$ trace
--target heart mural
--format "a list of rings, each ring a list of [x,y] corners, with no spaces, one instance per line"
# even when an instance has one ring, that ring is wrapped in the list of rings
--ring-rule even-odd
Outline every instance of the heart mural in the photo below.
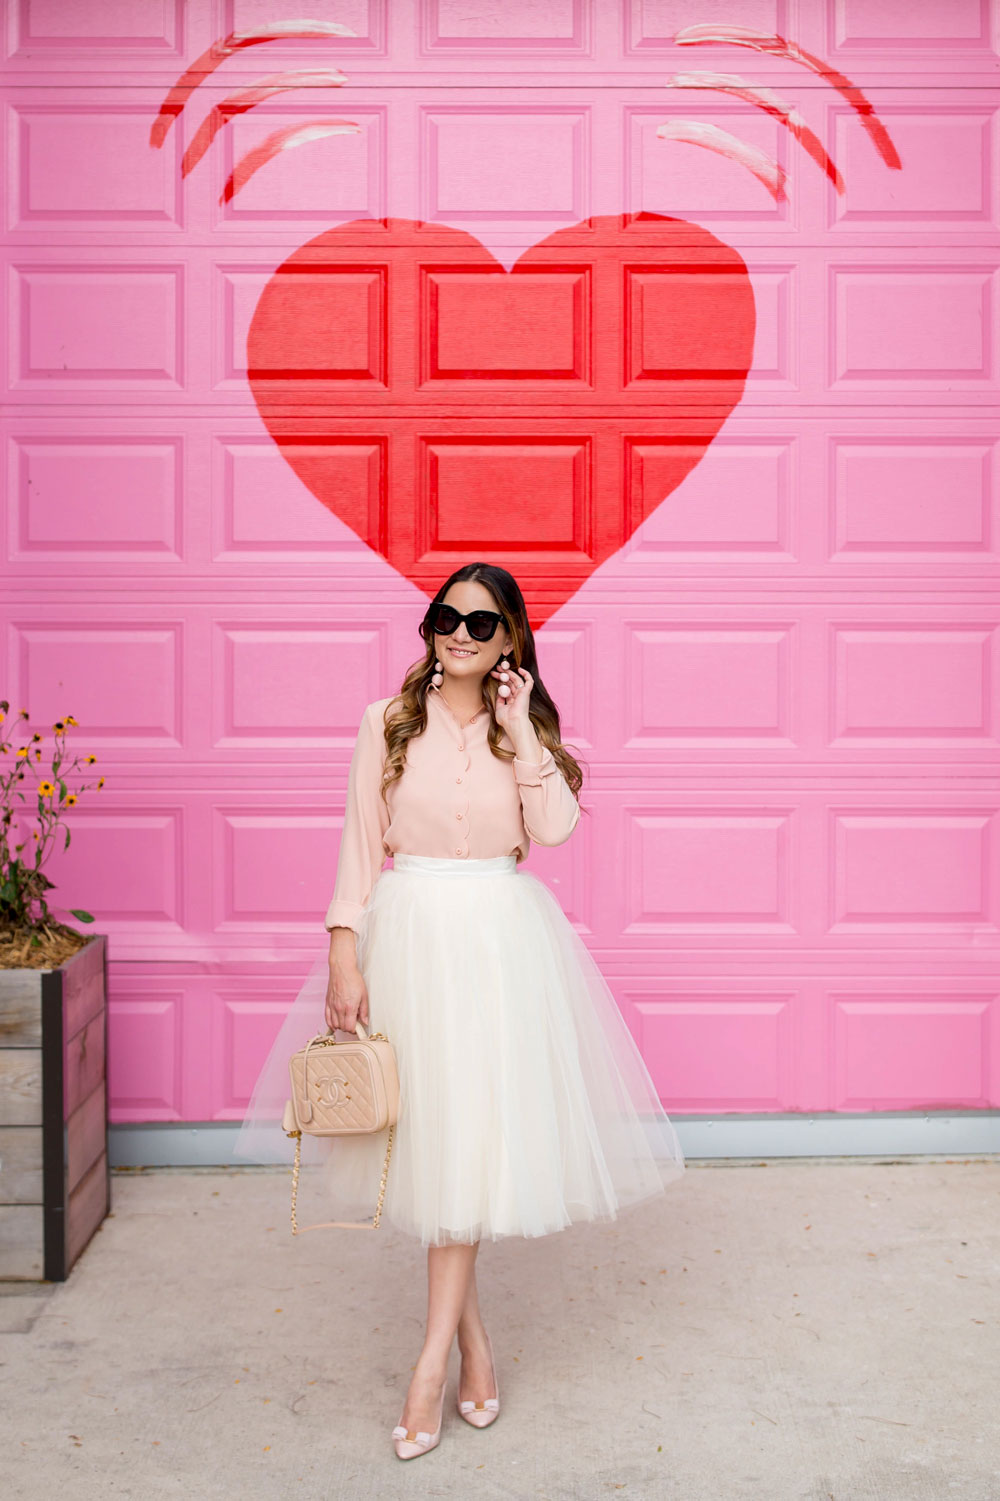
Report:
[[[316,498],[430,597],[454,567],[480,557],[511,569],[523,589],[533,630],[544,623],[674,490],[702,456],[742,394],[753,351],[756,310],[746,265],[736,251],[696,224],[655,214],[591,218],[532,245],[507,271],[476,238],[459,230],[405,219],[357,220],[324,233],[296,250],[276,271],[259,298],[248,333],[248,377],[261,417],[283,456]]]

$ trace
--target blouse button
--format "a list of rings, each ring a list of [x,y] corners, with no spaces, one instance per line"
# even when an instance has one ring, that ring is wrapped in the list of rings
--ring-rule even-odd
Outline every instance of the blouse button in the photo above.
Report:
[[[461,853],[461,848],[457,847],[455,851],[456,855],[460,855]]]
[[[460,776],[456,778],[456,783],[461,783],[462,779]]]
[[[456,812],[456,818],[460,820],[463,816],[461,812]]]
[[[464,750],[464,745],[465,744],[461,743],[457,746],[460,751]]]

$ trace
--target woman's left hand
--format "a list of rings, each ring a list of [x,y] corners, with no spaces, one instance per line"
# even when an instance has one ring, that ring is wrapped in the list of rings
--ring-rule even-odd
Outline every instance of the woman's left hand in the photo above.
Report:
[[[534,680],[526,668],[511,668],[506,669],[506,682],[511,694],[505,698],[498,695],[495,706],[495,719],[513,740],[520,729],[530,729],[529,707],[531,690]],[[499,683],[504,679],[498,666],[492,670],[490,675]]]

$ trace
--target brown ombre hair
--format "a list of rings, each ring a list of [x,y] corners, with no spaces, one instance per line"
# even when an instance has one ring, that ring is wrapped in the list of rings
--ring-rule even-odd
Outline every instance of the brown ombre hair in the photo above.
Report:
[[[454,571],[439,589],[431,603],[440,603],[454,584],[467,581],[482,583],[493,596],[497,612],[502,615],[513,644],[509,657],[513,666],[526,668],[533,678],[528,716],[541,744],[550,750],[571,791],[578,797],[584,779],[581,766],[560,741],[560,715],[538,672],[535,644],[523,596],[515,578],[504,568],[484,562],[472,562]],[[386,706],[384,724],[386,751],[381,793],[384,801],[388,787],[403,775],[407,742],[427,729],[426,699],[431,683],[436,657],[434,634],[423,618],[419,630],[428,647],[423,658],[409,667],[397,696]],[[483,683],[485,701],[490,711],[488,742],[494,757],[512,762],[515,754],[501,744],[504,732],[494,716],[499,683],[487,674]]]

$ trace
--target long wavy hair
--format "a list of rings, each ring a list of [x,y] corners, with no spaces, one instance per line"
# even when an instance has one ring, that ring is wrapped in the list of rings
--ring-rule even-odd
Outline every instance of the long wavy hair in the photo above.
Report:
[[[581,765],[561,742],[559,712],[539,675],[534,639],[521,590],[513,576],[502,567],[479,561],[464,565],[452,573],[439,588],[432,603],[441,602],[453,584],[470,580],[483,584],[493,596],[497,612],[502,615],[513,644],[509,657],[513,666],[526,668],[533,679],[528,717],[542,745],[548,748],[577,799],[584,779]],[[435,637],[425,616],[418,629],[427,646],[424,657],[409,666],[397,696],[385,707],[384,728],[386,750],[381,792],[384,802],[389,786],[403,775],[408,741],[427,729],[426,701],[436,660]],[[495,717],[499,683],[487,674],[483,681],[484,699],[490,710],[488,741],[491,751],[496,758],[512,762],[515,753],[501,744],[504,732]]]

